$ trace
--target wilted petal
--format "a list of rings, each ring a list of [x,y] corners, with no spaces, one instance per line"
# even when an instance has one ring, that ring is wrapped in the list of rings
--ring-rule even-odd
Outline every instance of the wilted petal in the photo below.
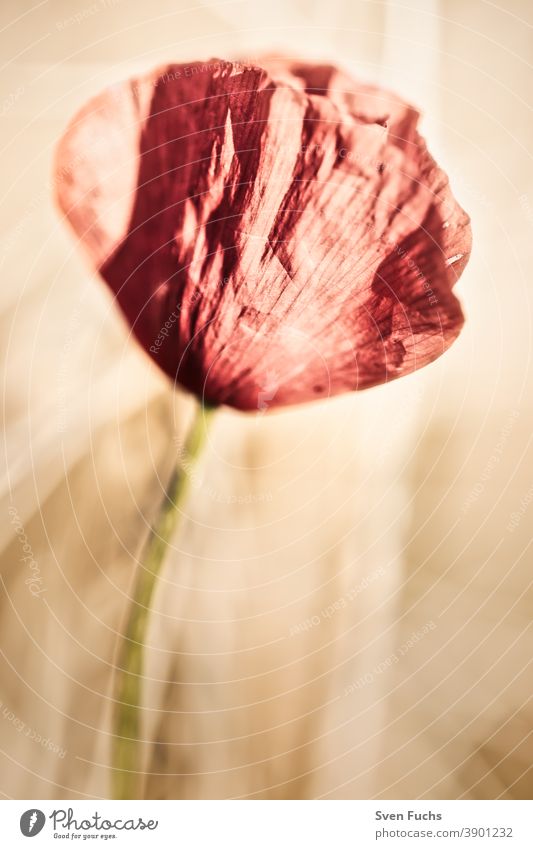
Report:
[[[170,66],[140,80],[114,87],[90,103],[68,129],[58,151],[58,175],[67,161],[83,161],[59,181],[58,201],[108,284],[140,342],[171,378],[211,402],[253,409],[296,403],[371,386],[410,372],[438,357],[459,333],[463,318],[452,288],[471,250],[469,220],[450,194],[447,179],[430,156],[416,129],[418,112],[389,92],[356,83],[333,67],[266,58],[264,69],[212,60],[205,65]]]

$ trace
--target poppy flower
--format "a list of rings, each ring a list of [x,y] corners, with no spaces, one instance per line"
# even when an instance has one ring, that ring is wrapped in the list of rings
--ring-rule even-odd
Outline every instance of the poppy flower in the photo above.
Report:
[[[69,125],[57,149],[55,180],[59,205],[116,299],[137,339],[166,375],[207,402],[251,411],[294,404],[373,386],[414,371],[442,354],[459,334],[464,316],[452,290],[468,259],[471,241],[469,218],[452,196],[447,177],[431,156],[417,129],[419,112],[395,94],[352,79],[334,67],[266,57],[261,67],[219,60],[167,67],[108,89],[87,104]]]

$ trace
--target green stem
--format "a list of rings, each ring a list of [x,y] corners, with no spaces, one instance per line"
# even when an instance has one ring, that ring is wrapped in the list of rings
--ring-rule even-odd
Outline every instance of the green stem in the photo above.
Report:
[[[138,570],[131,607],[129,613],[121,648],[117,673],[112,761],[113,799],[139,799],[139,787],[141,776],[139,758],[140,745],[141,703],[143,676],[143,653],[153,595],[168,544],[178,522],[182,506],[189,490],[191,465],[199,455],[206,440],[209,423],[215,408],[198,405],[193,423],[177,465],[174,470],[154,524],[151,529]]]

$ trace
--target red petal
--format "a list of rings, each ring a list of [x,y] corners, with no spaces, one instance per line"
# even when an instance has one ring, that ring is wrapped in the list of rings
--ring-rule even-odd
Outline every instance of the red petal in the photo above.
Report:
[[[435,359],[458,335],[464,319],[451,288],[467,260],[470,248],[469,219],[450,194],[446,177],[431,158],[416,130],[418,112],[391,93],[355,82],[331,66],[316,66],[267,58],[264,69],[221,62],[170,66],[140,80],[110,89],[88,105],[68,129],[57,153],[58,201],[116,298],[141,344],[170,377],[211,402],[252,409],[296,403],[374,385],[409,372]]]

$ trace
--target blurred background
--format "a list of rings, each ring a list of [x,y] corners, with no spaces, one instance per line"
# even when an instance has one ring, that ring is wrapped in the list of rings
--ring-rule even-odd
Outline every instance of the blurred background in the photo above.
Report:
[[[0,339],[3,374],[4,469],[1,486],[0,683],[0,794],[14,798],[108,797],[113,663],[139,551],[191,416],[191,401],[170,387],[130,339],[103,286],[88,269],[52,204],[54,145],[74,111],[107,84],[162,63],[215,57],[258,59],[262,52],[286,52],[342,65],[357,77],[387,84],[424,109],[422,130],[473,222],[474,251],[458,288],[468,319],[460,340],[439,362],[390,386],[281,414],[241,416],[224,410],[216,421],[158,591],[150,629],[143,734],[144,794],[156,798],[531,798],[533,787],[531,528],[533,513],[531,353],[533,170],[530,156],[533,10],[527,0],[494,3],[481,0],[292,0],[200,2],[196,0],[4,0],[0,14],[1,76]]]

